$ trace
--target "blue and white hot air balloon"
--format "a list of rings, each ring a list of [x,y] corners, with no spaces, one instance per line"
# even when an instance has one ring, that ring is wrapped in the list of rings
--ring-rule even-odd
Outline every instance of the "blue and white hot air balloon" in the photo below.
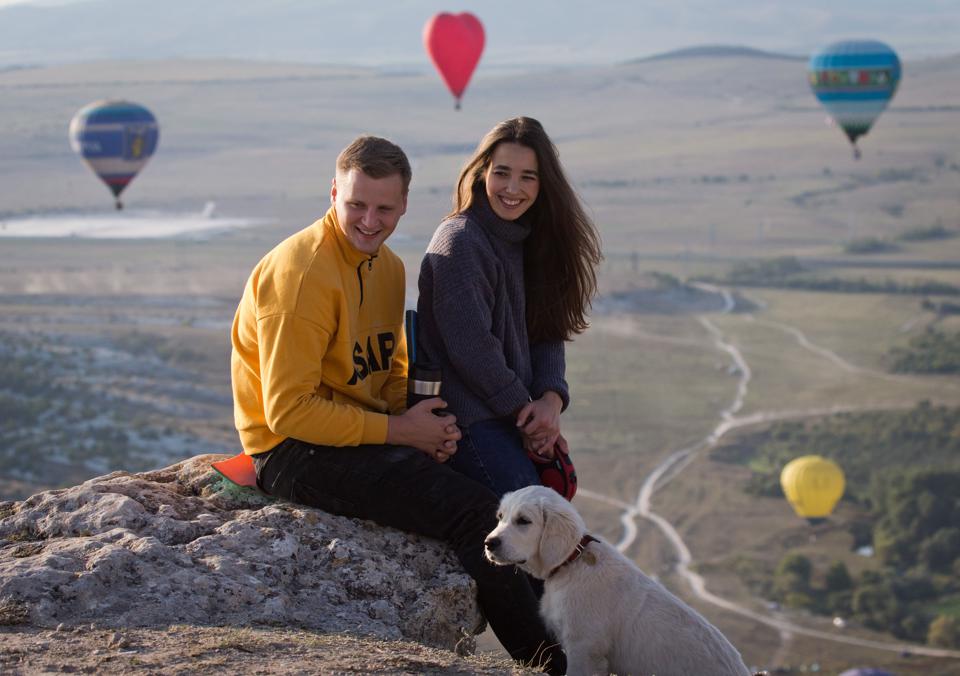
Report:
[[[847,136],[853,146],[855,159],[861,155],[856,143],[858,137],[867,133],[876,119],[886,107],[896,91],[901,77],[901,65],[897,54],[886,44],[873,40],[855,40],[833,43],[813,54],[808,65],[809,82],[814,94]]]
[[[76,113],[69,126],[69,136],[71,147],[110,189],[115,197],[116,209],[122,209],[120,194],[149,160],[157,147],[159,135],[159,127],[156,120],[149,110],[135,103],[119,100],[104,100],[89,104]]]

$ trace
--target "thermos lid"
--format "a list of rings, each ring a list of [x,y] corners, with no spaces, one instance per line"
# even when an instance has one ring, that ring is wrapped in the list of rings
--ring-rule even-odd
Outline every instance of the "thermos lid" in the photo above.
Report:
[[[432,363],[416,363],[409,369],[408,379],[414,380],[440,382],[442,379],[442,371],[440,366]]]
[[[441,369],[438,365],[421,363],[413,365],[408,375],[407,386],[408,393],[431,397],[440,395],[441,383]]]

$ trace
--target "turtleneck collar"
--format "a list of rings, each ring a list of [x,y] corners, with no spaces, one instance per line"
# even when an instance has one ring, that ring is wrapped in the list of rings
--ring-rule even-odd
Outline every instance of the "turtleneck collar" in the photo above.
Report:
[[[522,217],[514,221],[503,220],[493,211],[486,193],[482,191],[477,191],[470,209],[478,218],[483,227],[497,238],[513,243],[519,243],[524,241],[532,231],[532,227],[526,218]]]
[[[365,261],[374,259],[378,254],[371,255],[358,250],[352,245],[339,225],[335,209],[332,205],[321,221],[321,228],[326,232],[333,235],[340,251],[345,261],[353,267],[356,267]]]

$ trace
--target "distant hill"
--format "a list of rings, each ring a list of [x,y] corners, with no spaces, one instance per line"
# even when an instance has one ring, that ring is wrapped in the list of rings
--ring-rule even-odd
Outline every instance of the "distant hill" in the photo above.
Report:
[[[12,6],[0,1],[0,65],[34,64],[45,65],[109,60],[176,59],[235,59],[322,64],[431,68],[420,39],[425,22],[443,6],[431,0],[402,0],[398,2],[360,3],[343,0],[94,0],[37,0]],[[587,6],[577,0],[527,0],[523,3],[475,2],[459,3],[477,15],[486,27],[487,41],[480,68],[502,67],[606,65],[708,40],[718,44],[751,44],[762,48],[808,54],[828,40],[843,37],[848,27],[889,40],[904,59],[955,52],[956,3],[920,0],[912,6],[857,0],[829,7],[827,28],[822,15],[759,0],[742,0],[733,11],[723,3],[707,3],[695,13],[673,3],[646,4],[619,0]],[[454,3],[447,11],[460,12]]]
[[[684,48],[650,56],[631,60],[625,63],[632,64],[671,59],[696,58],[719,58],[740,57],[792,61],[805,61],[808,57],[766,51],[744,46],[714,45],[706,45]]]

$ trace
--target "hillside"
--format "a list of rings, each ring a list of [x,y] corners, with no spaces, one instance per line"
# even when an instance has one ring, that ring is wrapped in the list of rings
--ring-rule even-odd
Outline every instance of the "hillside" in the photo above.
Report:
[[[734,55],[721,59],[694,56],[612,66],[541,70],[531,77],[479,72],[458,113],[432,73],[232,60],[100,62],[0,71],[0,331],[5,359],[0,398],[10,422],[0,429],[5,470],[0,493],[11,498],[93,477],[113,462],[133,471],[204,451],[236,451],[229,391],[229,326],[247,274],[262,254],[326,210],[331,167],[339,147],[362,131],[388,135],[407,149],[415,166],[409,209],[391,243],[407,264],[408,305],[416,298],[416,272],[428,237],[448,209],[455,173],[483,133],[499,119],[518,114],[538,116],[556,140],[566,168],[601,229],[605,258],[591,327],[568,345],[568,375],[574,402],[563,416],[584,492],[576,501],[594,532],[624,546],[631,557],[710,616],[754,664],[799,668],[886,659],[899,674],[932,673],[944,663],[788,634],[692,598],[687,584],[675,574],[676,548],[650,521],[635,518],[638,494],[651,472],[673,454],[698,446],[724,425],[760,426],[770,420],[845,411],[909,409],[921,400],[956,406],[960,401],[957,376],[889,373],[888,357],[931,326],[950,334],[960,331],[960,317],[938,313],[948,297],[888,293],[886,279],[905,287],[921,280],[960,288],[960,237],[898,242],[897,249],[853,255],[847,245],[868,238],[894,240],[910,230],[960,226],[956,187],[960,171],[960,140],[954,129],[960,102],[960,57],[910,62],[894,102],[862,143],[863,159],[855,163],[841,132],[826,125],[799,62]],[[844,524],[855,515],[842,505],[837,528],[811,544],[786,505],[743,493],[746,468],[709,461],[698,451],[656,488],[651,507],[677,528],[710,590],[771,616],[762,599],[742,584],[732,562],[743,551],[759,552],[774,565],[792,548],[856,561]],[[112,208],[109,195],[67,147],[65,125],[80,105],[113,94],[126,96],[153,109],[162,126],[159,152],[124,195],[131,212],[198,213],[209,200],[226,216],[265,219],[261,225],[195,238],[9,238],[2,224],[32,214],[101,214]],[[833,290],[744,285],[730,310],[721,291],[684,286],[694,278],[724,280],[736,267],[785,257],[797,260],[808,279],[869,281],[857,294],[841,283]],[[795,612],[788,621],[828,631],[818,620]],[[892,641],[890,636],[856,628],[871,640]]]
[[[805,61],[807,57],[782,53],[771,52],[744,46],[726,45],[707,45],[684,48],[627,61],[627,65],[653,61],[658,61],[674,59],[695,58],[718,58],[741,57],[795,61]]]
[[[689,58],[606,67],[551,70],[529,79],[479,72],[458,114],[433,74],[239,61],[162,61],[87,64],[0,72],[0,116],[8,122],[0,132],[1,219],[21,214],[105,208],[103,189],[71,152],[65,140],[65,125],[76,110],[93,99],[122,95],[150,107],[161,123],[160,151],[126,193],[128,206],[198,211],[212,199],[225,215],[272,218],[288,232],[312,219],[323,204],[324,169],[344,142],[361,132],[377,132],[400,141],[413,158],[415,175],[404,233],[425,239],[448,207],[452,179],[464,157],[493,122],[521,112],[539,118],[556,139],[569,172],[601,225],[609,251],[717,253],[815,251],[838,238],[885,234],[909,224],[949,223],[956,213],[949,191],[957,178],[957,139],[948,131],[960,105],[960,63],[954,58],[907,63],[908,74],[891,106],[863,142],[864,160],[856,164],[840,131],[824,126],[824,115],[808,90],[803,63],[732,56],[724,59]],[[383,115],[383,100],[402,114]]]

